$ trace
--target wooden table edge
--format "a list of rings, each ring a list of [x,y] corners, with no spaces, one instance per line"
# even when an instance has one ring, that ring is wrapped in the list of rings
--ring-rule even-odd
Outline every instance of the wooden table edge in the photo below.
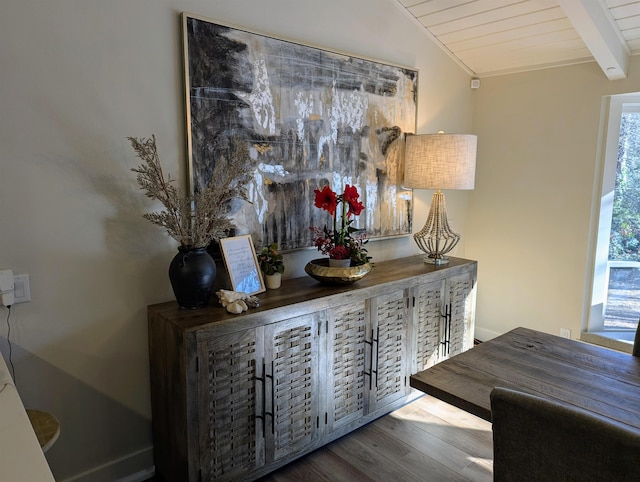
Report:
[[[487,421],[491,422],[491,410],[446,392],[427,384],[419,379],[419,373],[410,377],[410,386],[426,394],[434,397],[449,404]]]

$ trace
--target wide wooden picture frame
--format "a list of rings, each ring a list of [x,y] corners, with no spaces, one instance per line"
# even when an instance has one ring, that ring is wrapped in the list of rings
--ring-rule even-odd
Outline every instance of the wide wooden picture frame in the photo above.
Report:
[[[233,291],[243,292],[252,295],[264,292],[266,290],[255,251],[251,236],[249,235],[238,236],[220,239],[219,244],[231,285]]]
[[[326,212],[314,207],[314,191],[327,185],[340,194],[346,184],[356,186],[365,209],[353,222],[353,227],[366,230],[369,239],[411,234],[412,230],[412,191],[402,187],[404,134],[415,132],[416,121],[418,72],[406,67],[392,65],[296,43],[182,13],[189,182],[195,192],[210,183],[213,167],[233,155],[234,139],[247,142],[254,169],[252,183],[247,187],[250,202],[238,200],[228,207],[237,234],[250,234],[257,246],[277,243],[282,250],[313,246],[311,226],[323,227],[331,222]]]

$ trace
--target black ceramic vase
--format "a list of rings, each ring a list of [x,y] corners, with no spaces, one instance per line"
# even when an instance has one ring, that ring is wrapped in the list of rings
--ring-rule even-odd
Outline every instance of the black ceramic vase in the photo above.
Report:
[[[195,309],[207,306],[211,297],[216,277],[216,264],[205,248],[187,248],[180,246],[179,251],[170,264],[169,271],[169,277],[177,301],[180,307],[186,309]]]

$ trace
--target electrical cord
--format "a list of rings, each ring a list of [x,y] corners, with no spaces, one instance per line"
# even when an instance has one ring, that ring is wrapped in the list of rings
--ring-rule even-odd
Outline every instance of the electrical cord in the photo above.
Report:
[[[11,317],[11,305],[7,306],[8,311],[6,319],[8,330],[7,335],[7,339],[9,350],[9,363],[11,367],[14,385],[18,386],[17,385],[15,373],[15,368],[13,364],[12,357],[12,346],[10,338],[11,332],[10,315]]]

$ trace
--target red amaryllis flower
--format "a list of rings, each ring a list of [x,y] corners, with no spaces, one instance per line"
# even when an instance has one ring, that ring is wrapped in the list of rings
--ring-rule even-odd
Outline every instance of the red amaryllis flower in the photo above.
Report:
[[[364,208],[364,205],[360,202],[356,202],[358,203],[349,203],[349,210],[347,214],[347,216],[353,215],[358,216]]]
[[[335,213],[337,206],[337,196],[335,192],[331,190],[330,186],[324,186],[321,192],[319,189],[314,190],[315,196],[315,200],[314,205],[319,208],[323,209],[327,211],[333,216]]]
[[[353,202],[357,202],[358,198],[359,198],[359,194],[356,186],[351,186],[348,184],[346,184],[343,195],[343,199],[347,202],[349,203]]]
[[[343,198],[346,203],[348,203],[349,207],[347,214],[348,217],[352,215],[358,216],[364,208],[363,204],[358,200],[359,194],[355,186],[351,186],[347,184],[344,191]]]

